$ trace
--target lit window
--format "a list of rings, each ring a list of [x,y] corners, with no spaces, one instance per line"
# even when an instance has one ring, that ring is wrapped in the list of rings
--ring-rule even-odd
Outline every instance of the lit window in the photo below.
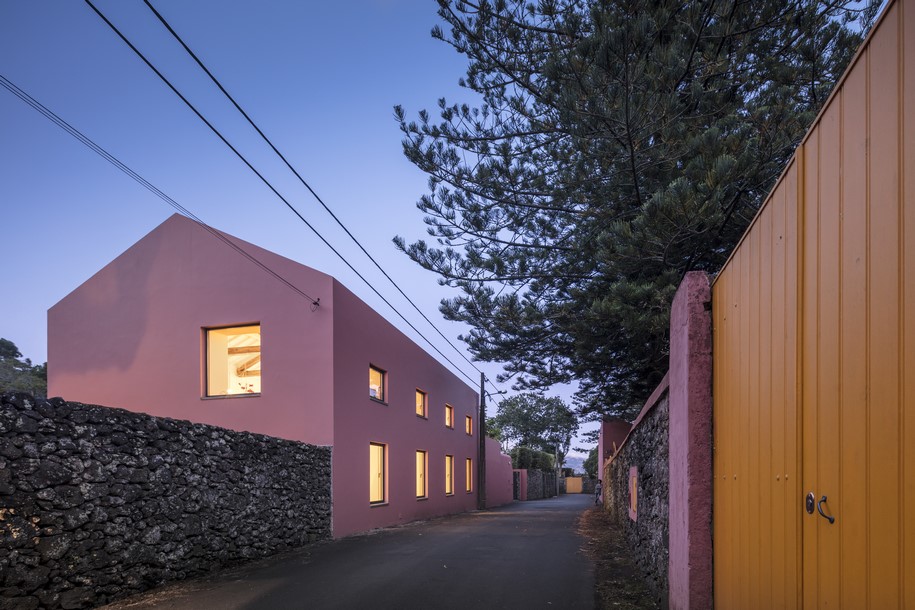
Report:
[[[445,491],[446,495],[454,495],[454,458],[450,455],[445,455]]]
[[[415,397],[416,405],[415,403],[416,411],[416,415],[420,417],[426,417],[427,415],[428,395],[424,392],[417,389]]]
[[[426,476],[427,464],[427,455],[425,451],[416,451],[416,498],[427,498],[427,480]]]
[[[380,369],[370,365],[369,370],[369,396],[374,399],[383,402],[385,401],[386,383],[386,372]]]
[[[376,504],[385,502],[385,478],[386,467],[385,460],[386,447],[382,444],[370,443],[370,466],[369,464],[370,503]]]
[[[465,479],[466,483],[465,488],[468,493],[473,491],[473,465],[472,458],[467,458],[465,464]]]
[[[454,419],[453,406],[446,404],[445,407],[445,423],[446,427],[454,429]]]
[[[473,420],[471,416],[466,416],[465,421],[465,430],[466,434],[471,435],[473,434]]]
[[[206,396],[217,396],[257,394],[261,392],[261,341],[260,324],[206,330]]]

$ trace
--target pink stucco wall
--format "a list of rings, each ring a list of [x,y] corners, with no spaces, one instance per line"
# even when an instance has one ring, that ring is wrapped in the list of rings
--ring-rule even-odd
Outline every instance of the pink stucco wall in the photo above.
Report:
[[[519,491],[518,495],[520,501],[526,501],[528,496],[528,473],[527,469],[517,469],[512,471],[518,473],[519,473]]]
[[[339,283],[334,282],[334,322],[333,381],[336,407],[334,413],[333,531],[337,537],[372,529],[476,508],[477,486],[474,480],[472,493],[465,492],[465,460],[472,457],[475,477],[478,447],[477,394],[471,387],[444,367]],[[386,444],[388,453],[388,501],[383,505],[370,505],[368,476],[369,446],[372,442]],[[371,399],[368,392],[368,369],[370,364],[387,371],[387,405]],[[428,497],[418,501],[415,492],[415,456],[417,450],[427,451],[428,465]],[[454,495],[445,496],[445,455],[454,455]],[[428,419],[415,415],[415,393],[418,388],[428,393]],[[454,429],[445,426],[445,403],[454,407]],[[473,417],[473,435],[466,435],[464,425],[466,415]]]
[[[712,332],[710,309],[711,291],[708,275],[700,271],[686,274],[675,296],[671,312],[669,391],[669,468],[670,476],[669,499],[669,607],[676,610],[712,607]]]
[[[486,438],[486,504],[487,508],[499,506],[513,502],[513,470],[510,456],[502,453],[500,443],[494,439]]]
[[[175,214],[55,305],[48,311],[48,395],[215,425],[322,445],[333,444],[332,323],[334,312],[332,278],[235,238],[229,238],[308,294],[321,300],[321,306],[312,312],[310,303],[192,221]],[[203,398],[203,328],[260,322],[262,337],[262,394],[227,398]]]

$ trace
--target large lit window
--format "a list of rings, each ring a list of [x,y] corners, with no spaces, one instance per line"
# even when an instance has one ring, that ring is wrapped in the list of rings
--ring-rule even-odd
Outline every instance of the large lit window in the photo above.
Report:
[[[416,451],[416,498],[427,498],[427,479],[426,475],[427,467],[427,455],[425,451]]]
[[[466,434],[471,435],[473,434],[473,418],[469,415],[465,417],[465,430]]]
[[[369,396],[374,399],[385,403],[386,387],[386,372],[374,366],[370,365],[369,370]]]
[[[415,401],[416,415],[420,417],[427,417],[428,398],[428,394],[418,389],[417,388],[415,396]]]
[[[251,394],[261,393],[261,341],[260,324],[226,328],[206,329],[206,396],[221,396]]]
[[[370,462],[369,469],[370,503],[377,504],[385,502],[386,472],[385,456],[386,448],[384,444],[370,443]]]
[[[473,491],[473,463],[472,458],[466,458],[465,467],[465,489],[468,493]]]
[[[452,455],[445,455],[445,491],[446,495],[454,495],[454,459]]]
[[[454,411],[451,405],[445,404],[445,423],[446,427],[450,428],[454,428]]]

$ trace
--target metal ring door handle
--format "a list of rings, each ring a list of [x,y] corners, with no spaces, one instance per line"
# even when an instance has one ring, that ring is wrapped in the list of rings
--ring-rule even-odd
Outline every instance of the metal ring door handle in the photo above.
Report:
[[[822,504],[827,501],[827,496],[823,495],[817,504],[817,509],[820,515],[827,519],[831,525],[835,522],[835,517],[828,515],[823,511]]]

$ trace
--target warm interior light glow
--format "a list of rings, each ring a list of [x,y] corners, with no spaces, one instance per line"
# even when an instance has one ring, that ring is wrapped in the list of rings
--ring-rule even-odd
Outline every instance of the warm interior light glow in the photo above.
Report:
[[[473,471],[472,458],[467,458],[465,464],[465,468],[466,492],[472,492],[473,488]]]
[[[446,427],[450,428],[454,428],[454,423],[453,406],[445,404],[445,423]]]
[[[428,396],[425,392],[417,389],[415,398],[416,404],[416,415],[422,417],[426,417]]]
[[[471,416],[466,416],[465,421],[465,430],[466,434],[471,435],[472,435],[473,431],[473,421]]]
[[[446,495],[454,495],[454,483],[453,479],[454,475],[454,471],[453,456],[449,455],[445,455],[445,491]]]
[[[381,401],[385,401],[385,387],[384,380],[385,374],[382,370],[370,365],[369,370],[369,396]]]
[[[261,343],[260,324],[228,328],[210,329],[206,330],[207,358],[207,396],[220,396],[244,394],[255,394],[261,392]]]
[[[371,443],[370,448],[369,482],[370,488],[370,503],[383,503],[385,500],[385,446],[381,444]]]
[[[423,498],[427,497],[427,489],[426,472],[427,456],[425,451],[416,451],[416,494],[417,498]]]

